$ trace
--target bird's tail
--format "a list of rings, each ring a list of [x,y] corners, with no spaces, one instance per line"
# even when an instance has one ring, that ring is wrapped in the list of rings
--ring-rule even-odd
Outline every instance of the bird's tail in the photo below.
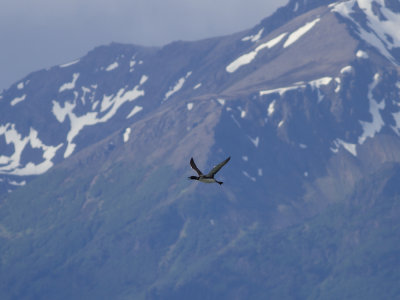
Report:
[[[224,184],[222,183],[224,182],[219,181],[215,181],[220,185]]]

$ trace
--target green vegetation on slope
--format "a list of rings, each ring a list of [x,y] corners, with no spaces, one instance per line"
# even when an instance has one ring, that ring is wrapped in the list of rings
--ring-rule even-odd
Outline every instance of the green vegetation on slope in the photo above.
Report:
[[[258,217],[253,220],[249,219],[248,203],[235,202],[224,193],[230,188],[174,180],[174,170],[167,165],[148,170],[126,163],[109,167],[87,168],[79,174],[59,168],[37,178],[35,184],[30,184],[11,194],[1,207],[0,246],[1,261],[0,276],[0,298],[5,299],[242,299],[393,299],[399,295],[400,263],[400,224],[398,217],[400,210],[400,167],[396,165],[387,167],[359,184],[351,198],[331,206],[323,213],[291,227],[276,229],[269,227],[270,221]]]

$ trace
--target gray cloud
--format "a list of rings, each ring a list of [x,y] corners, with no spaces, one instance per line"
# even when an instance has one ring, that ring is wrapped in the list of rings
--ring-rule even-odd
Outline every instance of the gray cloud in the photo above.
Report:
[[[0,90],[7,87],[32,71],[72,60],[83,55],[96,46],[113,42],[132,43],[146,45],[162,45],[175,40],[193,40],[232,33],[249,28],[255,25],[263,18],[269,15],[278,7],[286,4],[289,0],[247,0],[121,0],[67,0],[5,0],[0,2]]]

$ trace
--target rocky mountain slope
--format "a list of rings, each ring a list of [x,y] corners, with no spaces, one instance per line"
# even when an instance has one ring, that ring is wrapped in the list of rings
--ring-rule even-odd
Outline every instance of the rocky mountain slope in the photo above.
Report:
[[[111,299],[261,299],[394,298],[398,293],[398,265],[397,216],[399,193],[397,186],[400,157],[400,111],[399,48],[400,7],[395,0],[305,1],[293,0],[251,29],[231,35],[194,42],[175,42],[160,48],[115,44],[99,47],[76,61],[31,74],[0,94],[0,167],[2,192],[0,206],[1,299]],[[193,183],[186,179],[192,172],[188,163],[192,155],[201,169],[207,169],[229,155],[233,158],[217,175],[225,184],[221,186]]]

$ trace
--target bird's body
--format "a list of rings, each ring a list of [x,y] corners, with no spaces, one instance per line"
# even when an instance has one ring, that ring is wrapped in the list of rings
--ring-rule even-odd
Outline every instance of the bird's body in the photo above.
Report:
[[[214,175],[230,160],[230,156],[228,158],[214,167],[208,174],[204,175],[197,167],[193,159],[194,158],[191,158],[190,163],[191,167],[198,173],[198,176],[193,176],[187,177],[192,180],[197,180],[204,183],[217,183],[221,185],[224,182],[219,181],[214,178]]]
[[[197,179],[201,182],[206,183],[213,183],[218,182],[213,178],[206,178],[205,177]]]

